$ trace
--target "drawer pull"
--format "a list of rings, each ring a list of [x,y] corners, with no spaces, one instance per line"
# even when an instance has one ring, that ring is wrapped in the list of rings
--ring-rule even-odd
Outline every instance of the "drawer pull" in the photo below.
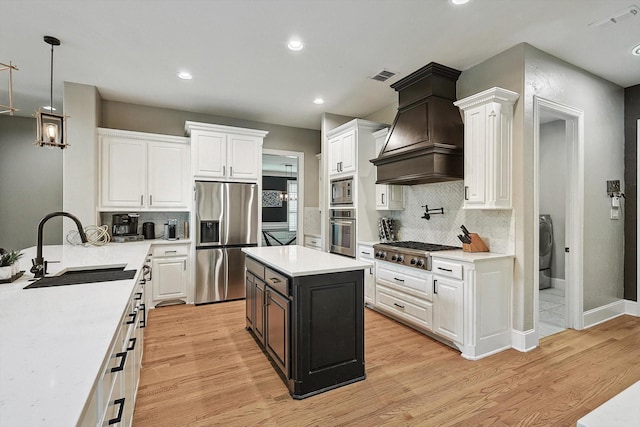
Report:
[[[111,425],[116,424],[121,422],[124,408],[125,404],[125,398],[122,398],[114,400],[114,404],[119,406],[118,413],[116,417],[108,421],[108,425]]]
[[[360,253],[367,255],[372,255],[370,254],[372,253],[363,251]]]
[[[134,311],[133,313],[128,314],[128,315],[130,318],[130,320],[125,323],[127,324],[133,324],[135,322],[136,314],[138,314]]]
[[[452,269],[447,269],[442,267],[438,267],[438,269],[443,271],[452,272]]]
[[[269,278],[270,281],[274,283],[281,283],[281,280],[277,278],[273,277],[274,278]]]
[[[165,251],[165,254],[177,253],[177,250],[168,250],[170,251]]]
[[[404,282],[404,279],[401,279],[394,277],[394,280],[401,282]]]
[[[127,352],[119,352],[121,353],[116,353],[115,357],[121,357],[120,362],[118,366],[111,368],[111,372],[118,372],[123,370],[126,362]]]
[[[137,292],[135,295],[137,296],[133,299],[137,300],[141,300],[142,298],[142,292]]]
[[[130,338],[129,343],[130,343],[129,347],[127,347],[126,351],[131,351],[135,349],[135,347],[137,339],[135,336],[134,338]]]
[[[433,293],[436,294],[437,294],[437,281],[435,278],[433,281]]]
[[[399,308],[404,309],[405,307],[404,305],[400,305],[400,304],[394,302],[394,306],[398,307]]]

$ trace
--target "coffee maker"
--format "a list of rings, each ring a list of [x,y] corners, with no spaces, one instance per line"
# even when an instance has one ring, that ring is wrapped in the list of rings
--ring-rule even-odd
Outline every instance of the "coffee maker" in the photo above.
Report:
[[[129,214],[114,214],[112,217],[112,240],[115,242],[122,242],[140,240],[138,233],[138,221],[139,215],[131,213]]]

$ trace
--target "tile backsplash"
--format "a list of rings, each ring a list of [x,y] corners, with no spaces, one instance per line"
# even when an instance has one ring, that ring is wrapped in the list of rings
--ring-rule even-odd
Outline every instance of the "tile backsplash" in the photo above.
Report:
[[[321,213],[318,207],[304,207],[304,234],[320,235],[321,231]]]
[[[391,211],[383,215],[395,219],[398,240],[409,240],[457,246],[463,245],[456,235],[461,234],[460,225],[464,224],[472,233],[478,233],[489,248],[491,252],[502,253],[513,253],[515,249],[514,236],[515,226],[512,210],[466,210],[462,208],[464,196],[464,181],[449,182],[409,186],[405,187],[405,209],[401,211]],[[431,214],[430,220],[422,219],[425,210],[424,205],[428,205],[429,209],[435,209],[444,208],[444,214]]]
[[[135,212],[139,214],[138,225],[138,234],[142,234],[142,224],[145,222],[151,222],[155,223],[154,230],[157,238],[164,238],[164,225],[168,219],[177,219],[177,235],[180,239],[185,238],[184,222],[189,221],[189,212]],[[110,233],[111,232],[113,221],[112,216],[117,213],[132,213],[130,212],[100,212],[100,225],[108,225]],[[193,233],[191,226],[191,233]]]

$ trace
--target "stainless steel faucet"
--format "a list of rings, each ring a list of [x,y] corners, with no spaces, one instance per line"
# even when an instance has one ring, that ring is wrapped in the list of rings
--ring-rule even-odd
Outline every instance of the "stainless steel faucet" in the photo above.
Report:
[[[78,218],[71,214],[66,212],[53,212],[42,218],[38,225],[37,250],[36,258],[32,259],[32,267],[30,270],[34,275],[35,278],[42,278],[46,273],[47,267],[47,263],[44,259],[42,254],[43,248],[43,232],[44,224],[51,218],[59,216],[67,216],[75,222],[82,242],[87,243],[87,238],[82,225]]]

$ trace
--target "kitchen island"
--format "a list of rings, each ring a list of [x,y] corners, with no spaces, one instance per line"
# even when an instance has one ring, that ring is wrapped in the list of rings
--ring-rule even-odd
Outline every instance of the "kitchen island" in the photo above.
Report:
[[[127,270],[136,270],[134,279],[29,289],[24,289],[34,277],[29,271],[36,247],[24,250],[19,267],[27,272],[15,282],[0,284],[0,426],[50,426],[101,425],[119,417],[124,425],[129,425],[132,413],[142,348],[140,305],[142,298],[142,268],[149,252],[150,242],[133,242],[124,244],[111,244],[100,247],[88,247],[65,245],[43,247],[43,256],[48,262],[48,277],[69,269],[85,269],[108,266],[120,266]]]
[[[301,399],[361,380],[365,379],[364,352],[364,303],[363,270],[370,267],[370,263],[299,246],[242,248],[246,255],[246,326],[266,353],[287,385],[292,398]]]

